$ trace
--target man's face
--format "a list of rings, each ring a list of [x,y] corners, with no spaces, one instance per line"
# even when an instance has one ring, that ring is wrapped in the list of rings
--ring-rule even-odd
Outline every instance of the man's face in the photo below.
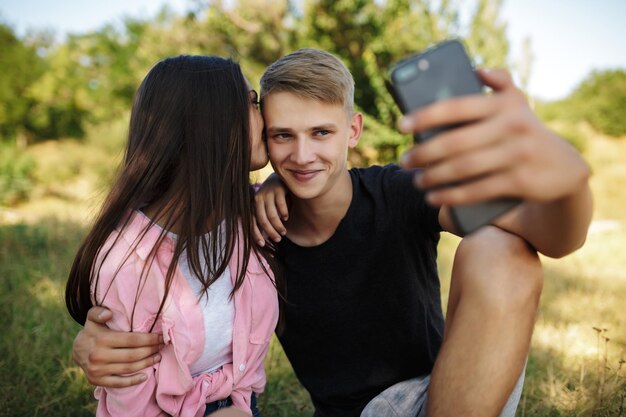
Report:
[[[362,116],[358,113],[349,117],[341,105],[326,104],[310,99],[303,98],[287,91],[268,94],[264,99],[263,106],[269,155],[274,170],[282,179],[291,192],[300,199],[312,199],[324,195],[333,189],[341,175],[345,171],[348,148],[356,146],[361,132]]]

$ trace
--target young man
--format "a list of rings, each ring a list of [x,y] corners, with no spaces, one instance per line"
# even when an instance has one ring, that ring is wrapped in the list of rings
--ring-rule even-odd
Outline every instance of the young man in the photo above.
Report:
[[[548,256],[561,257],[583,244],[591,212],[587,167],[574,149],[546,129],[533,114],[505,71],[479,72],[483,81],[495,91],[491,96],[468,97],[435,104],[403,120],[402,129],[413,132],[443,125],[470,122],[408,152],[403,159],[403,167],[426,166],[414,180],[414,173],[391,166],[347,170],[347,150],[357,144],[363,127],[362,115],[353,110],[353,79],[339,59],[322,51],[306,49],[289,54],[270,66],[260,80],[270,161],[291,195],[290,213],[275,208],[275,191],[258,200],[262,226],[278,239],[273,229],[286,234],[278,246],[288,282],[284,332],[278,337],[299,379],[311,395],[318,416],[406,416],[499,415],[510,396],[513,414],[517,398],[511,395],[525,364],[542,284],[541,268],[533,248]],[[503,197],[519,197],[525,202],[494,223],[463,239],[456,253],[444,329],[436,265],[436,250],[440,230],[455,231],[446,206]],[[153,348],[111,349],[115,346],[141,345],[148,335],[128,335],[123,342],[111,342],[115,336],[90,321],[75,343],[75,356],[92,381],[102,385],[133,383],[132,377],[113,376],[151,363]],[[130,364],[107,365],[125,358]],[[278,218],[288,216],[285,230]],[[458,185],[441,189],[436,186],[453,183]]]

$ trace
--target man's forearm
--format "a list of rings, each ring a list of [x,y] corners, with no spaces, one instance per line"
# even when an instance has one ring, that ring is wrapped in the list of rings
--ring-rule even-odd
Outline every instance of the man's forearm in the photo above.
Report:
[[[552,202],[525,202],[516,210],[497,221],[496,225],[506,230],[516,234],[528,241],[537,251],[546,256],[556,258],[566,256],[582,246],[585,241],[592,213],[592,195],[587,182],[580,190],[573,194]]]

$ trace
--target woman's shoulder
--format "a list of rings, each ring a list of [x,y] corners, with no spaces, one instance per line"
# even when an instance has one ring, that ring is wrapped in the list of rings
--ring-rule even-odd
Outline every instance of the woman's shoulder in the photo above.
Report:
[[[154,263],[149,258],[154,248],[159,242],[159,238],[162,233],[160,228],[152,223],[141,213],[134,211],[121,221],[119,225],[109,235],[99,251],[95,265],[98,269],[99,280],[112,281],[115,276],[126,274],[136,275],[136,271],[140,271],[147,262]],[[173,241],[166,235],[160,244],[164,250],[173,251]]]
[[[146,330],[154,322],[155,316],[165,292],[165,278],[172,252],[171,248],[166,248],[166,253],[160,250],[154,252],[154,257],[150,254],[162,231],[151,226],[149,220],[144,220],[135,216],[124,220],[108,237],[98,253],[93,273],[95,277],[91,284],[92,296],[94,304],[104,306],[114,311],[114,321],[120,330],[127,330],[131,328],[138,330]],[[134,320],[134,325],[128,324],[131,316]],[[170,241],[164,245],[171,245]]]

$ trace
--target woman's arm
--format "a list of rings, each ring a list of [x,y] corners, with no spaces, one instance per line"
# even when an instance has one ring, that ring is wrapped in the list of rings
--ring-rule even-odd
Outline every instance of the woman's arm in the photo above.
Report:
[[[262,246],[266,243],[263,232],[274,242],[279,242],[287,232],[284,224],[288,219],[289,214],[288,205],[288,190],[276,174],[271,174],[259,188],[256,192],[255,197],[256,216],[253,233],[254,240]]]

